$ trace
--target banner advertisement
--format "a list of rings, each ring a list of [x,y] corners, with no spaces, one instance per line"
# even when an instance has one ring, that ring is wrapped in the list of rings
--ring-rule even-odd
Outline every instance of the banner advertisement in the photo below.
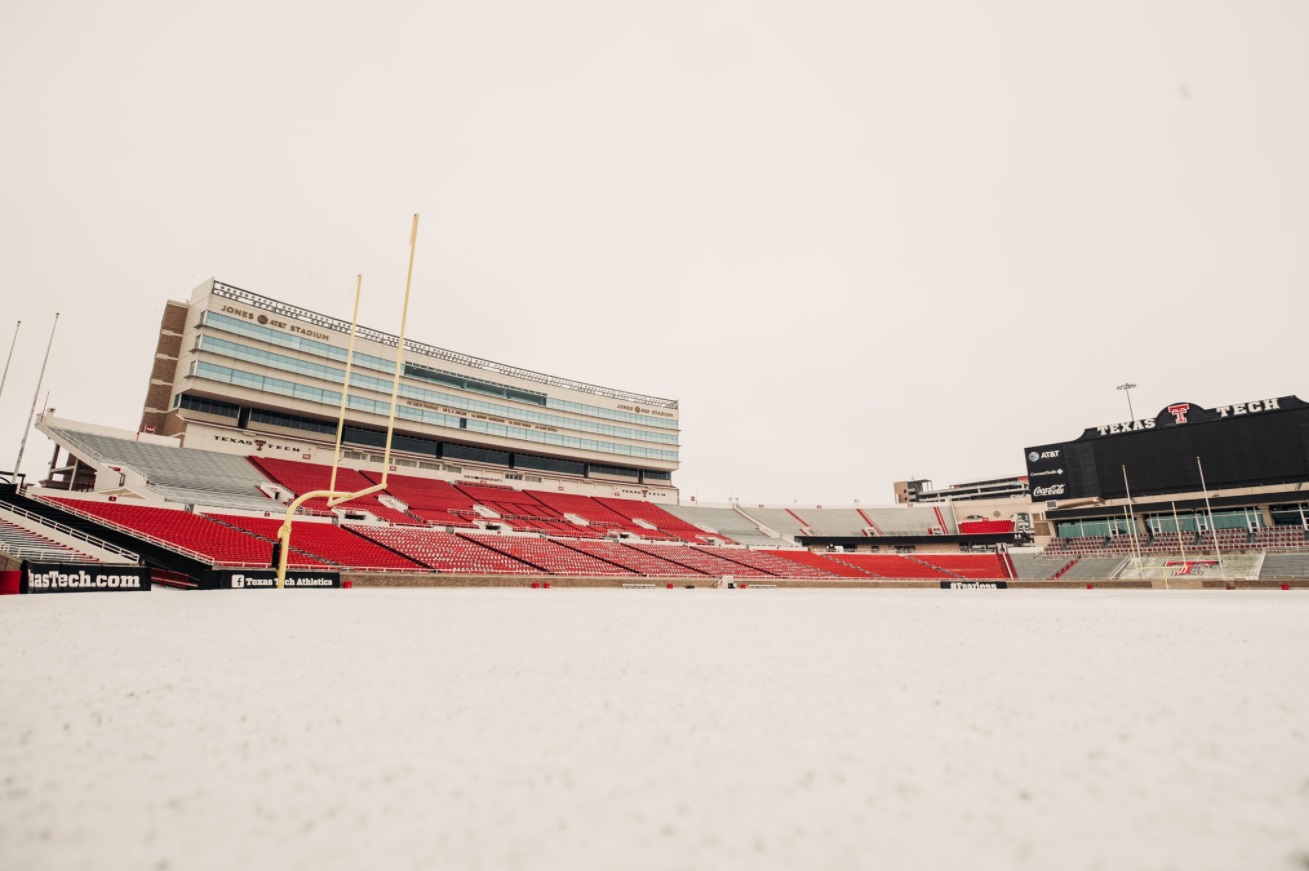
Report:
[[[277,589],[277,572],[272,569],[213,569],[205,574],[203,589]],[[340,572],[288,571],[286,575],[285,586],[289,588],[304,588],[337,589],[341,588]]]
[[[21,570],[20,592],[25,594],[49,593],[150,591],[151,585],[149,569],[141,566],[117,565],[98,563],[87,563],[23,562]]]

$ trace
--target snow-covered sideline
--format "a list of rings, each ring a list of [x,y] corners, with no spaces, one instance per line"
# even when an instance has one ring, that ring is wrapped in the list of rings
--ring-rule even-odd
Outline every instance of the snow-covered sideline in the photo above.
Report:
[[[1055,591],[357,590],[5,597],[0,603],[0,869],[647,868],[1302,869],[1309,847],[1309,596],[1298,592]]]

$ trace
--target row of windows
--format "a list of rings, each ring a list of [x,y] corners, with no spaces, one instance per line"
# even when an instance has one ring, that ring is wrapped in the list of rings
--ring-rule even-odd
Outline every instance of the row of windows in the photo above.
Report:
[[[1128,519],[1120,517],[1098,519],[1088,519],[1058,522],[1056,528],[1058,538],[1129,536],[1135,531]],[[1146,529],[1153,535],[1177,532],[1194,533],[1210,530],[1211,526],[1209,512],[1179,512],[1175,515],[1171,513],[1150,515],[1143,518]],[[1257,508],[1240,508],[1212,512],[1212,528],[1220,530],[1235,529],[1257,531],[1263,524],[1261,513]]]
[[[677,433],[646,432],[613,425],[571,419],[544,413],[528,411],[413,386],[401,383],[399,390],[400,396],[421,401],[443,403],[465,410],[483,412],[516,419],[640,440],[677,444]],[[196,348],[204,351],[340,384],[344,383],[344,370],[229,341],[212,335],[200,336]],[[393,385],[391,381],[351,371],[351,386],[377,391],[389,395]]]
[[[239,417],[240,406],[216,400],[191,396],[187,394],[180,394],[174,398],[174,407],[197,412],[232,418]]]
[[[408,406],[397,406],[396,417],[423,423],[575,449],[662,460],[677,460],[676,452],[667,450],[607,442],[532,430],[463,417],[457,417]],[[341,393],[199,361],[193,364],[192,376],[340,408]],[[347,399],[348,408],[384,416],[390,413],[390,403],[351,395]]]
[[[513,453],[511,461],[508,453],[395,434],[391,443],[396,450],[439,457],[475,460],[518,468],[562,473],[579,476],[587,475],[587,467],[584,463],[526,454]],[[315,433],[335,437],[336,425],[327,422],[295,415],[255,408],[249,411],[250,422]],[[346,426],[341,439],[346,443],[381,448],[385,446],[385,431]],[[231,417],[239,417],[240,406],[179,393],[174,399],[174,407],[203,411],[212,406],[222,406],[232,409]],[[628,477],[636,477],[642,474],[641,470],[596,464],[593,471],[614,474],[613,469]],[[669,471],[647,471],[643,473],[646,479],[668,481],[672,479]],[[382,457],[348,452],[346,456],[381,461]],[[432,465],[419,462],[419,467],[440,468],[440,464]],[[446,471],[461,472],[461,467],[447,466]],[[396,464],[406,464],[397,458]]]
[[[319,341],[289,334],[215,312],[209,311],[204,313],[201,323],[207,326],[344,363],[347,355],[347,350]],[[548,408],[674,430],[679,426],[676,420],[626,412],[544,396],[544,403]],[[534,394],[526,394],[520,390],[447,372],[451,379],[463,380],[465,389],[481,392],[489,392],[522,401],[538,402]],[[394,373],[394,360],[389,360],[356,351],[353,360],[353,366]],[[429,375],[444,371],[422,367]],[[481,386],[496,387],[496,391],[478,390]],[[530,412],[519,411],[523,416]]]

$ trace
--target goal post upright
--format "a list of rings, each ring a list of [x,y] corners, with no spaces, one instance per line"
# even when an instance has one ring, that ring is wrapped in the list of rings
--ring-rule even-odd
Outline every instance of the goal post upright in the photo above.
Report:
[[[383,463],[382,482],[355,492],[343,492],[335,490],[335,484],[342,440],[351,366],[355,341],[361,276],[357,276],[355,307],[355,322],[352,327],[334,457],[330,488],[301,494],[289,504],[283,523],[278,532],[280,548],[277,571],[277,588],[284,588],[292,531],[292,517],[302,504],[312,498],[328,498],[328,508],[383,490],[387,485],[399,383],[402,371],[405,335],[416,247],[419,213],[414,213],[411,226],[409,258],[399,332]]]

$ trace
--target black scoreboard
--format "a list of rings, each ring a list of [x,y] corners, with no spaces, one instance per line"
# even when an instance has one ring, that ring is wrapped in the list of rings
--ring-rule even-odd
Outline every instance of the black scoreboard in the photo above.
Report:
[[[1169,405],[1155,417],[1088,428],[1076,441],[1026,448],[1027,471],[1033,501],[1098,497],[1106,499],[1124,498],[1129,485],[1133,495],[1202,491],[1201,467],[1208,490],[1309,481],[1309,404],[1292,396],[1258,400],[1210,409],[1186,402]]]

